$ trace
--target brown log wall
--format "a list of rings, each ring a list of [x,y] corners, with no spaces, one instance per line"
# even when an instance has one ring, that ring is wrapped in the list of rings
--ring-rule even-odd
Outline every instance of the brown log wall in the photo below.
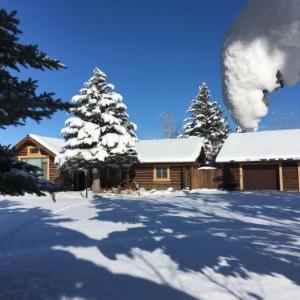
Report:
[[[18,149],[18,151],[17,155],[20,156],[27,156],[28,152],[27,154],[27,149],[24,147],[20,148],[22,149]]]
[[[61,184],[63,179],[60,173],[57,169],[56,165],[54,163],[54,157],[49,157],[49,181],[54,183],[57,184]]]
[[[185,166],[181,165],[169,164],[170,168],[170,181],[154,181],[153,174],[154,164],[141,164],[134,166],[133,170],[135,174],[134,179],[137,184],[141,187],[148,189],[165,189],[169,187],[172,187],[177,190],[181,189],[185,187],[191,187],[191,166]]]

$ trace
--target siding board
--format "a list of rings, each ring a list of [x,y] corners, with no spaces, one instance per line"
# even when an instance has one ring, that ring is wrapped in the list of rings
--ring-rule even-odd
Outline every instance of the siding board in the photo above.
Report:
[[[59,184],[62,182],[61,174],[60,173],[57,169],[56,165],[54,163],[54,157],[49,156],[49,181],[54,183]]]

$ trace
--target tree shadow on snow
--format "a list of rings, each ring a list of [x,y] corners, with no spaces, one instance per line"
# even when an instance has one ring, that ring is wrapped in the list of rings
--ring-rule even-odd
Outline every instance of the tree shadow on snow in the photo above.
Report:
[[[97,210],[96,220],[118,223],[141,223],[143,227],[132,228],[122,232],[114,232],[101,240],[91,238],[78,231],[61,227],[59,223],[73,223],[72,219],[61,217],[46,209],[36,208],[24,208],[16,202],[5,200],[0,201],[0,299],[70,299],[74,298],[93,299],[122,299],[126,300],[145,299],[195,299],[178,289],[173,288],[172,280],[165,278],[163,273],[151,256],[144,255],[160,249],[177,265],[177,269],[169,272],[183,272],[197,271],[236,299],[243,299],[226,285],[209,276],[205,269],[210,268],[226,276],[241,277],[247,280],[250,272],[262,275],[281,274],[300,285],[300,245],[296,243],[300,230],[300,195],[292,193],[260,192],[235,192],[219,194],[183,193],[169,196],[173,199],[167,201],[161,196],[139,197],[135,199],[94,197],[92,201]],[[118,255],[122,254],[130,262],[138,258],[160,284],[131,275],[125,270],[125,274],[117,274],[87,260],[80,259],[69,252],[57,249],[56,246],[71,247],[95,247],[108,259],[119,264]],[[254,299],[264,299],[258,294],[248,293]],[[227,257],[227,264],[220,263],[220,257]],[[140,249],[144,251],[133,255],[133,249]]]
[[[0,204],[0,299],[7,300],[22,299],[26,300],[49,299],[55,300],[62,299],[123,299],[127,300],[144,299],[195,299],[186,294],[169,286],[157,284],[148,280],[127,275],[115,274],[91,262],[77,258],[72,253],[52,248],[56,246],[72,247],[84,247],[95,246],[102,248],[99,240],[95,240],[77,231],[60,227],[58,223],[63,222],[72,222],[72,220],[55,216],[49,210],[38,208],[23,208],[17,202],[2,200]],[[112,246],[111,253],[119,253],[118,249]],[[14,226],[11,225],[11,220],[14,220]],[[108,219],[112,218],[107,215]]]
[[[101,240],[98,245],[99,249],[103,254],[111,259],[116,259],[116,255],[121,253],[132,257],[132,248],[139,248],[151,252],[158,248],[163,249],[164,253],[177,263],[180,270],[202,272],[205,268],[209,267],[226,276],[239,276],[248,280],[249,271],[260,275],[281,274],[297,284],[300,285],[300,245],[296,243],[300,230],[300,195],[293,193],[265,192],[234,192],[221,194],[205,194],[197,193],[186,195],[173,196],[174,203],[163,200],[164,196],[143,197],[132,200],[124,198],[111,200],[95,197],[95,203],[100,212],[97,218],[105,221],[135,223],[142,223],[144,227],[134,228],[124,232],[115,232],[105,239]],[[227,287],[220,285],[237,299],[241,298]],[[228,258],[227,264],[220,264],[220,257]],[[259,295],[251,294],[254,299],[262,299]]]

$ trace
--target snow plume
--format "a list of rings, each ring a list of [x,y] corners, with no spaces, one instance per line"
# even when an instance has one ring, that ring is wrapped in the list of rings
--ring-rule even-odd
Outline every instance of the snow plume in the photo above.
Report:
[[[223,79],[223,93],[225,102],[232,116],[239,125],[245,129],[256,129],[262,117],[266,115],[268,111],[268,104],[266,99],[266,95],[283,86],[283,84],[293,85],[299,80],[300,60],[300,0],[250,0],[244,8],[236,21],[232,27],[225,41],[222,57]]]

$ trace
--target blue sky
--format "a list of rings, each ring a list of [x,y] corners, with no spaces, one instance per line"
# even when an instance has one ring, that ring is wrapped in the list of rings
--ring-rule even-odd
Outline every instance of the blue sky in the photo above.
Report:
[[[209,85],[213,98],[223,106],[221,91],[220,55],[223,40],[226,33],[246,0],[185,0],[151,0],[43,0],[1,0],[1,6],[8,10],[17,10],[21,22],[20,27],[23,31],[22,42],[38,44],[40,48],[51,56],[59,59],[68,66],[67,70],[39,72],[31,70],[22,70],[21,76],[38,79],[41,91],[53,91],[59,97],[67,101],[81,88],[83,83],[90,77],[94,68],[99,66],[108,76],[108,80],[116,86],[116,91],[122,94],[132,121],[138,124],[138,134],[140,138],[154,138],[163,136],[159,114],[164,111],[172,114],[179,127],[186,116],[185,112],[195,94],[200,83],[204,81]],[[298,98],[300,93],[300,84],[294,87],[280,91],[270,97],[270,113],[261,123],[260,129],[271,129],[300,127],[300,111]],[[39,125],[29,120],[24,127],[10,127],[1,132],[1,143],[13,144],[29,133],[58,137],[68,114],[60,112],[55,114],[51,120],[45,119]],[[233,124],[228,115],[229,121]]]

